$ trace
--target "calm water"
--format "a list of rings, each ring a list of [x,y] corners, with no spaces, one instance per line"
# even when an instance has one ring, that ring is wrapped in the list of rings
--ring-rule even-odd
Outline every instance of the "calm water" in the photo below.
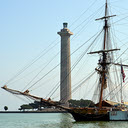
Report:
[[[128,128],[128,122],[82,122],[76,123],[72,118],[70,114],[52,113],[38,113],[34,114],[0,114],[0,128]]]

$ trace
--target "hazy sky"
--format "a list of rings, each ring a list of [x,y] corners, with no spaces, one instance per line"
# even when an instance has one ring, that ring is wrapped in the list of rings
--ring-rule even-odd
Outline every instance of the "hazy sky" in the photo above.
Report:
[[[69,24],[68,26],[74,34],[71,40],[71,52],[75,49],[88,39],[93,34],[99,31],[103,27],[100,27],[103,21],[95,22],[95,19],[103,16],[104,12],[104,6],[105,0],[0,0],[0,56],[1,60],[0,67],[0,86],[2,86],[11,78],[16,74],[28,64],[36,57],[43,54],[44,51],[47,50],[49,45],[52,47],[58,42],[58,44],[35,64],[27,73],[22,75],[16,79],[21,79],[24,75],[31,74],[29,79],[28,75],[21,81],[9,84],[10,88],[22,90],[31,80],[34,76],[34,72],[36,75],[40,70],[45,65],[59,52],[60,48],[60,43],[59,45],[60,37],[57,33],[62,27],[63,22],[68,22]],[[117,21],[124,17],[128,16],[128,0],[108,0],[109,4],[112,14],[116,13],[117,17],[114,19]],[[0,110],[3,110],[3,108],[6,104],[10,110],[14,110],[18,108],[24,102],[16,97],[1,89],[0,90]],[[59,80],[59,66],[56,71],[50,76],[43,81],[38,86],[41,84],[45,84],[43,88],[39,88],[39,90],[33,91],[33,94],[41,96],[46,96],[50,90]],[[127,41],[126,39],[128,34],[128,22],[127,18],[120,24],[127,24],[124,28],[120,26],[116,29],[120,30],[120,34],[123,31],[126,36],[120,35],[121,39]],[[50,66],[50,63],[46,69],[38,78],[38,79],[48,71],[48,69],[52,69],[55,65],[59,63],[59,54]],[[80,54],[79,52],[72,59],[73,62]],[[83,72],[83,74],[77,77],[84,76]],[[120,44],[116,46],[121,46],[121,41]],[[90,15],[92,19],[89,20]],[[84,60],[82,63],[85,64]]]

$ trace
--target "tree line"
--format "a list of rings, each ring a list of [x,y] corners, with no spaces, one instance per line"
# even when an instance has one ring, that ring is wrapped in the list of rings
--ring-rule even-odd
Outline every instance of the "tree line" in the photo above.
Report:
[[[81,100],[75,100],[71,99],[70,101],[69,99],[69,107],[94,107],[95,105],[95,103],[93,101],[89,100],[79,99]]]
[[[50,108],[53,106],[49,106],[40,102],[34,101],[34,103],[24,104],[20,106],[19,110],[23,110],[23,111],[31,109],[36,110],[40,110],[43,108],[41,107],[46,108]],[[79,100],[75,100],[71,99],[70,101],[69,99],[69,107],[94,107],[94,105],[95,105],[93,101],[89,100],[85,100],[83,99]]]

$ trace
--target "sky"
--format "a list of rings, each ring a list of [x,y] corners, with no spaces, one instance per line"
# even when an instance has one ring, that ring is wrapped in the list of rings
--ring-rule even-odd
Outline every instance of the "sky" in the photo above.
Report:
[[[104,6],[105,0],[69,0],[21,0],[0,0],[0,46],[0,56],[1,60],[0,67],[0,85],[1,87],[8,82],[7,81],[13,77],[27,65],[33,61],[36,57],[44,54],[46,49],[47,50],[55,45],[55,47],[42,57],[34,66],[27,70],[26,74],[23,74],[15,80],[19,82],[9,83],[7,86],[14,89],[19,89],[21,90],[30,82],[34,75],[38,73],[43,66],[47,65],[48,66],[44,71],[38,78],[39,79],[44,73],[48,72],[48,69],[52,69],[55,65],[59,63],[60,59],[59,53],[54,61],[48,65],[47,64],[60,50],[60,38],[57,34],[58,31],[63,28],[62,24],[65,22],[68,22],[68,27],[74,34],[71,38],[71,52],[72,52],[90,37],[101,29],[100,25],[102,24],[102,21],[96,22],[95,19],[104,16]],[[3,109],[6,104],[9,108],[9,110],[17,110],[18,107],[25,102],[21,100],[13,95],[0,89],[0,110],[4,110]],[[46,96],[50,90],[59,80],[59,67],[47,78],[43,81],[37,86],[44,84],[43,88],[40,88],[34,91],[33,90],[33,94],[41,96]],[[124,17],[128,16],[128,7],[127,9],[128,1],[126,0],[108,0],[112,12],[118,14],[114,21],[117,21]],[[121,38],[118,46],[121,46],[121,41],[124,40],[127,42],[126,38],[128,34],[127,23],[126,17],[121,24],[127,24],[125,27],[120,25],[114,29],[120,30],[120,34],[123,30],[123,34],[116,36]],[[72,64],[75,63],[75,59],[82,53],[78,51],[72,58]],[[74,81],[78,82],[80,76],[85,76],[84,73],[83,71],[81,75],[78,75],[78,80]],[[77,69],[73,76],[75,77],[78,71]],[[79,97],[81,93],[79,90],[77,97]],[[19,80],[24,76],[26,76],[25,79]],[[81,63],[85,64],[86,60]],[[91,71],[89,71],[85,69],[87,73]],[[90,66],[93,67],[93,62]],[[92,62],[89,60],[88,64]],[[92,16],[90,20],[88,19]]]

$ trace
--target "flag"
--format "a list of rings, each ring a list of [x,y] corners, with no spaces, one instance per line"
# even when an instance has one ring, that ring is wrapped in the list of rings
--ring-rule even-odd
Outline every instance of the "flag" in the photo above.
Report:
[[[121,72],[123,80],[124,83],[125,81],[124,80],[126,76],[123,69],[123,66],[121,64]]]

